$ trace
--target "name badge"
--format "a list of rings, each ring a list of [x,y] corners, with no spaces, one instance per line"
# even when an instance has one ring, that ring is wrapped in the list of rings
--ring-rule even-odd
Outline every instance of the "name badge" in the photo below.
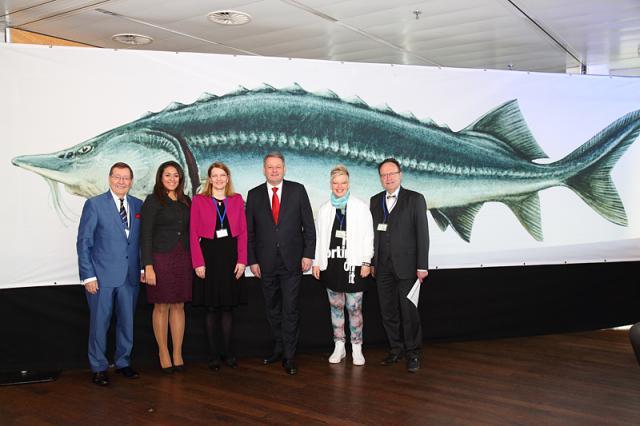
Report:
[[[227,229],[218,229],[220,230],[216,230],[216,237],[219,238],[223,238],[228,236],[228,232]]]
[[[336,238],[346,239],[346,231],[344,230],[336,230]]]
[[[379,231],[385,232],[387,229],[387,224],[383,223],[379,223],[381,224],[378,224],[377,229]]]

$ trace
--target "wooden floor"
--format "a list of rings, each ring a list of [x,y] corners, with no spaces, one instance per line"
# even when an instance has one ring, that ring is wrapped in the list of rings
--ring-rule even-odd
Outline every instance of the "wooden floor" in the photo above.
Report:
[[[164,375],[153,365],[138,365],[141,375],[139,380],[129,380],[111,374],[112,382],[106,389],[92,385],[88,371],[64,371],[56,382],[0,387],[0,425],[175,424],[376,424],[479,425],[483,424],[570,425],[640,424],[640,369],[635,360],[625,331],[607,331],[485,341],[431,344],[425,347],[422,370],[416,374],[407,373],[403,363],[385,368],[377,363],[386,353],[381,349],[365,349],[367,366],[353,367],[348,356],[347,363],[328,365],[325,354],[301,354],[298,359],[300,370],[297,376],[287,376],[279,365],[263,366],[258,359],[241,359],[239,369],[210,372],[204,364],[191,364],[183,374]]]

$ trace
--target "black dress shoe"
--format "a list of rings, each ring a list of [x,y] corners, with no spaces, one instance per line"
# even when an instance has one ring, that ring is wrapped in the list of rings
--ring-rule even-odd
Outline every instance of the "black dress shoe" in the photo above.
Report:
[[[212,370],[213,371],[219,371],[220,369],[220,363],[219,359],[213,359],[208,362],[208,368]]]
[[[185,365],[183,364],[179,365],[175,365],[173,368],[174,371],[179,373],[183,373],[185,370]]]
[[[225,364],[229,367],[234,369],[238,366],[236,357],[232,356],[225,358]]]
[[[284,369],[286,373],[290,375],[294,375],[296,374],[298,370],[297,365],[294,359],[285,359],[282,364]]]
[[[407,360],[407,370],[412,373],[413,373],[417,372],[420,368],[420,361],[418,357],[409,357]]]
[[[109,379],[106,371],[102,371],[98,372],[94,372],[92,378],[92,382],[97,385],[101,386],[105,386],[109,385]]]
[[[116,373],[121,374],[127,378],[130,379],[134,379],[139,378],[139,374],[129,366],[124,367],[116,369]]]
[[[282,359],[282,353],[273,353],[273,354],[264,358],[263,359],[263,364],[266,365],[276,363]]]
[[[161,366],[161,371],[165,374],[172,374],[174,371],[174,367],[170,367],[162,368]]]
[[[402,358],[402,354],[401,353],[397,354],[393,353],[389,353],[381,362],[380,364],[384,366],[388,366],[398,362]]]

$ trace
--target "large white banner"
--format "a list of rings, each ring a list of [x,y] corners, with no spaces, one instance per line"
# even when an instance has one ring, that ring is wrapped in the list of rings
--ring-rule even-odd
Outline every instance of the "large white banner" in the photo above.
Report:
[[[189,188],[196,185],[214,159],[229,164],[237,191],[243,194],[262,181],[262,156],[271,149],[281,150],[287,158],[287,178],[305,183],[315,209],[329,197],[329,170],[340,162],[350,168],[352,194],[366,200],[381,189],[375,164],[389,155],[400,159],[404,170],[403,186],[422,192],[428,201],[431,246],[430,265],[436,268],[638,260],[640,256],[640,194],[635,185],[639,181],[640,79],[346,63],[216,55],[8,45],[0,45],[1,140],[0,169],[5,186],[2,211],[0,287],[78,283],[75,246],[77,222],[85,198],[107,190],[108,167],[116,161],[127,161],[135,171],[133,194],[142,198],[151,191],[157,166],[167,159],[177,159],[190,175]]]

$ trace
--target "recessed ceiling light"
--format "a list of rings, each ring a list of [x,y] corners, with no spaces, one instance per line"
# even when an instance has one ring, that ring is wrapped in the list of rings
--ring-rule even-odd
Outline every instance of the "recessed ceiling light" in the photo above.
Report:
[[[136,34],[128,33],[123,33],[121,34],[117,34],[112,36],[112,40],[123,44],[132,45],[145,45],[149,44],[153,42],[153,38],[145,35]]]
[[[249,23],[252,19],[250,15],[244,12],[237,11],[231,10],[221,10],[217,11],[211,12],[206,16],[212,22],[223,25],[241,25]]]

